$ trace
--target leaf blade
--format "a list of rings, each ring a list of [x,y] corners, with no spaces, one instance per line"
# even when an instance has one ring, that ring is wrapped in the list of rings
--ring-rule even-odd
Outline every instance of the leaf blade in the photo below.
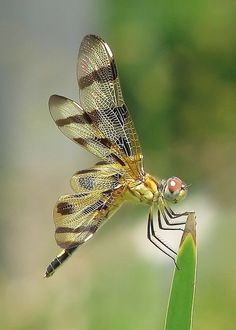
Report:
[[[197,252],[196,243],[196,232],[195,213],[190,213],[188,216],[178,253],[177,262],[179,269],[175,268],[172,284],[169,300],[165,324],[165,330],[174,330],[178,329],[185,330],[190,330],[192,326],[192,320],[194,300],[196,273]]]

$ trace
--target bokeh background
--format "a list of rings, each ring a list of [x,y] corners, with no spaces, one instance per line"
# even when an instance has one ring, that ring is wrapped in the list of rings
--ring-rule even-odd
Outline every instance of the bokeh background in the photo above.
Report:
[[[159,177],[179,176],[191,185],[188,199],[180,206],[181,210],[197,210],[199,255],[196,299],[193,329],[209,330],[236,329],[236,271],[235,248],[236,218],[235,206],[236,196],[235,184],[236,176],[236,76],[235,1],[143,1],[76,0],[8,1],[0,0],[0,7],[0,142],[1,148],[0,293],[0,329],[34,329],[125,330],[162,329],[173,269],[171,261],[150,245],[146,238],[147,208],[141,205],[126,204],[99,233],[50,279],[45,280],[42,276],[48,263],[59,251],[54,240],[54,227],[52,219],[52,209],[59,195],[71,192],[68,181],[75,171],[92,165],[97,160],[64,137],[57,129],[50,117],[47,103],[50,95],[56,93],[78,100],[78,90],[75,71],[77,54],[82,37],[89,32],[99,34],[110,44],[117,59],[123,92],[136,126],[142,144],[146,170]],[[176,247],[179,238],[169,232],[166,240]]]

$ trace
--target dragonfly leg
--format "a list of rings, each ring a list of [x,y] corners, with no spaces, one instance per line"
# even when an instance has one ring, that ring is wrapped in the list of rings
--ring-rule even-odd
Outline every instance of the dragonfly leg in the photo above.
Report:
[[[184,222],[170,222],[166,215],[165,211],[161,209],[160,211],[158,208],[157,217],[157,218],[160,229],[165,230],[179,230],[183,231],[183,229],[178,227],[179,228],[172,228],[175,226],[182,225],[186,223]],[[166,222],[167,227],[164,227],[161,220],[163,217],[165,224]]]
[[[169,217],[172,219],[178,218],[184,216],[188,216],[190,212],[187,211],[182,213],[175,213],[171,208],[167,208],[165,205],[165,210]]]
[[[177,269],[179,269],[175,259],[170,253],[171,252],[176,255],[177,253],[172,249],[158,237],[156,235],[154,228],[153,220],[153,216],[152,209],[150,213],[149,213],[147,229],[147,236],[151,243],[153,244],[161,251],[165,254],[172,259]],[[155,238],[158,243],[155,242],[153,238]],[[165,249],[169,250],[170,252],[168,253]]]
[[[164,214],[167,214],[170,219],[172,220],[182,217],[186,216],[190,213],[189,212],[179,213],[179,214],[172,212],[174,211],[170,208],[167,208],[165,205],[164,210],[161,210],[163,217],[166,223],[171,226],[172,225],[184,225],[186,223],[186,219],[185,221],[175,222],[177,221],[173,222],[170,222],[167,218],[166,215],[164,218]],[[165,220],[167,219],[167,221]]]

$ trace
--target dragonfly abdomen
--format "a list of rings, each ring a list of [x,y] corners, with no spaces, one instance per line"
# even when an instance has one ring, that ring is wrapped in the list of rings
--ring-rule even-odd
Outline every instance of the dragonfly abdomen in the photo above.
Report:
[[[63,250],[60,254],[55,257],[53,261],[49,264],[46,270],[44,277],[48,277],[47,278],[53,275],[55,271],[61,264],[67,260],[78,247],[78,246],[72,248]]]

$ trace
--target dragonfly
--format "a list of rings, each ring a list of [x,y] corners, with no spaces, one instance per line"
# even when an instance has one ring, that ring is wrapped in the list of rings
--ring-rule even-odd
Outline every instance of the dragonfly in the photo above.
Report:
[[[105,222],[126,201],[133,201],[145,203],[149,206],[149,212],[147,226],[147,236],[150,242],[172,259],[176,265],[175,258],[176,252],[160,238],[157,228],[163,230],[183,230],[179,226],[185,224],[188,212],[176,213],[172,210],[171,205],[179,202],[186,197],[188,187],[186,183],[179,178],[174,176],[165,180],[156,178],[144,171],[143,162],[143,156],[137,133],[122,94],[117,68],[113,54],[109,46],[101,37],[94,35],[86,35],[83,39],[80,46],[77,65],[77,77],[79,89],[79,103],[65,97],[57,95],[52,95],[49,100],[49,107],[51,115],[57,126],[64,135],[100,159],[95,165],[88,169],[80,170],[73,175],[70,182],[73,193],[61,196],[54,209],[53,215],[55,227],[55,236],[56,242],[62,250],[52,261],[48,266],[44,276],[49,277],[54,274],[55,270],[67,260],[76,249],[92,238]]]

